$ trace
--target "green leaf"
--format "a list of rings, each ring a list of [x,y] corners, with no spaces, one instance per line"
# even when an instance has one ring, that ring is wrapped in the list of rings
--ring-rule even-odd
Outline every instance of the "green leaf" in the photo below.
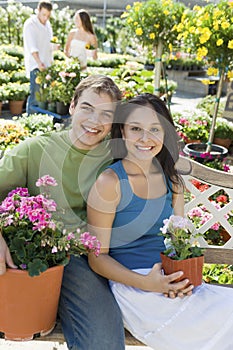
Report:
[[[33,261],[28,264],[28,272],[31,277],[41,275],[39,274],[47,270],[48,266],[47,264],[40,259],[34,259]]]

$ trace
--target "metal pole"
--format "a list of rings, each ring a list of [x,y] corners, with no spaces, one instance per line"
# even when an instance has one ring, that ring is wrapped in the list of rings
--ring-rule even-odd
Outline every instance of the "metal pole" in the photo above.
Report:
[[[207,145],[206,151],[208,154],[211,150],[213,140],[214,136],[215,126],[218,112],[220,99],[221,97],[222,89],[224,78],[224,69],[220,70],[220,78],[217,91],[215,103],[214,108],[214,113],[212,119],[211,127],[210,130],[209,139]]]
[[[105,28],[106,22],[106,16],[107,4],[107,0],[104,0],[103,9],[103,28]]]

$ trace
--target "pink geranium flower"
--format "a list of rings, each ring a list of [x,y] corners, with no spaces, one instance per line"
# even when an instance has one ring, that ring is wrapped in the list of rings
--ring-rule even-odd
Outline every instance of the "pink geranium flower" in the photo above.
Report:
[[[31,196],[28,192],[27,188],[17,188],[9,193],[7,197],[2,202],[0,206],[0,232],[3,236],[8,246],[14,262],[19,268],[28,270],[29,275],[33,276],[38,275],[50,267],[68,263],[67,255],[73,254],[77,256],[91,252],[98,256],[100,249],[100,242],[93,236],[91,236],[89,232],[81,233],[79,228],[74,232],[67,232],[63,228],[63,224],[54,219],[54,215],[57,210],[57,205],[55,201],[50,198],[49,187],[57,186],[55,179],[48,175],[45,175],[36,181],[36,186],[43,188],[44,192],[35,196]]]

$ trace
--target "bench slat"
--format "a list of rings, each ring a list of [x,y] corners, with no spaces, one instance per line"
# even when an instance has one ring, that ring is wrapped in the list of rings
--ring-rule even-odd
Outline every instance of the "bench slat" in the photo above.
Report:
[[[219,248],[206,248],[205,252],[204,253],[205,259],[205,263],[216,264],[226,264],[233,265],[233,249]]]

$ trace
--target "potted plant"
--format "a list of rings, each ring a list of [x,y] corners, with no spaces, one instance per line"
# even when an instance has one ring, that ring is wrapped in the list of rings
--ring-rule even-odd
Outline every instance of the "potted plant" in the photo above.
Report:
[[[11,82],[7,84],[8,97],[9,103],[9,108],[12,114],[18,114],[22,113],[23,105],[25,101],[25,100],[29,94],[30,88],[29,83],[25,83]]]
[[[56,321],[56,315],[63,271],[64,265],[69,262],[68,254],[80,255],[92,250],[97,256],[100,248],[99,241],[87,232],[81,233],[79,229],[75,232],[67,232],[60,223],[51,217],[56,211],[56,203],[50,198],[49,187],[57,186],[55,179],[46,174],[36,182],[36,186],[42,189],[42,193],[31,197],[27,188],[17,188],[9,193],[0,206],[0,231],[8,246],[14,262],[19,269],[7,269],[6,273],[0,277],[1,298],[0,303],[0,332],[5,333],[5,339],[20,340],[32,339],[34,335],[38,333],[46,334],[52,330]]]
[[[228,152],[227,148],[217,144],[213,144],[209,152],[206,151],[209,132],[211,126],[212,120],[209,116],[204,110],[196,110],[192,112],[177,113],[173,115],[174,121],[178,134],[184,142],[185,144],[183,151],[187,156],[191,157],[195,160],[202,163],[212,161],[217,159],[221,160],[226,156]]]
[[[166,250],[161,253],[162,266],[164,270],[165,274],[170,274],[174,272],[180,271],[184,272],[183,276],[178,280],[188,278],[190,283],[196,286],[200,285],[202,282],[202,270],[204,262],[203,250],[195,239],[202,234],[194,233],[193,227],[191,223],[188,219],[178,216],[173,215],[168,219],[164,220],[164,225],[161,229],[163,237],[169,240],[169,244]]]
[[[208,113],[203,110],[199,109],[195,109],[194,111],[189,111],[179,112],[173,113],[173,118],[178,134],[184,142],[185,144],[190,143],[196,142],[201,143],[199,142],[206,143],[208,140],[208,136],[209,130],[211,123],[211,119],[208,114]]]
[[[43,109],[47,109],[47,105],[49,100],[49,96],[50,82],[51,76],[52,75],[48,74],[48,69],[45,70],[37,72],[36,80],[35,80],[39,87],[38,91],[36,91],[35,96],[38,103],[38,106]]]
[[[215,127],[214,136],[214,143],[225,147],[228,148],[229,148],[233,140],[233,123],[224,118],[220,118],[217,118]]]
[[[137,38],[142,45],[155,53],[154,88],[155,94],[159,95],[160,80],[161,76],[162,62],[162,56],[163,52],[171,52],[173,45],[177,45],[177,25],[180,21],[186,8],[183,3],[170,0],[148,0],[150,1],[141,2],[137,1],[132,4],[134,5],[127,5],[126,10],[121,17],[126,19],[126,25],[133,36]]]

